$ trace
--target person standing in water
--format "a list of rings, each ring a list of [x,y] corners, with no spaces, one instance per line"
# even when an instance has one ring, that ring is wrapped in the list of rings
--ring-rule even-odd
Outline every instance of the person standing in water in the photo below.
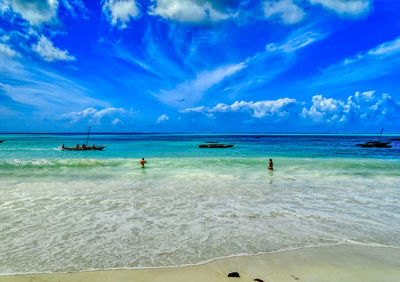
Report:
[[[268,170],[273,170],[273,163],[272,159],[269,159],[269,165],[268,163],[269,167],[268,165]]]
[[[142,160],[140,162],[141,168],[144,168],[146,163],[147,163],[145,159],[143,157]]]

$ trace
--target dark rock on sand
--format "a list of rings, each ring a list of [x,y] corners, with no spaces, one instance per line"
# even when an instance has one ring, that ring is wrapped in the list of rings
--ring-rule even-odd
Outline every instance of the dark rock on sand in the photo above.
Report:
[[[257,278],[256,278],[252,280],[259,282],[264,282],[264,280]]]
[[[237,272],[232,272],[228,274],[228,277],[240,277],[239,273]]]

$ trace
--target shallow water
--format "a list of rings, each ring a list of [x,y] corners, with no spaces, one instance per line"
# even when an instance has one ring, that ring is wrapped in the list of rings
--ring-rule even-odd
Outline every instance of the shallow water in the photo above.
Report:
[[[6,135],[0,137],[9,139],[0,146],[0,273],[70,271],[111,268],[177,265],[196,263],[219,257],[245,253],[249,254],[310,246],[355,242],[400,247],[400,142],[389,149],[363,149],[353,145],[374,138],[363,136],[280,136],[234,135],[164,135],[94,135],[91,143],[108,145],[104,152],[63,152],[56,148],[62,144],[72,145],[85,139],[84,135]],[[235,147],[227,149],[200,149],[196,146],[203,141],[216,141],[234,143]],[[266,158],[274,158],[275,170],[271,172],[266,171]],[[143,155],[149,162],[145,169],[140,168],[138,162]]]

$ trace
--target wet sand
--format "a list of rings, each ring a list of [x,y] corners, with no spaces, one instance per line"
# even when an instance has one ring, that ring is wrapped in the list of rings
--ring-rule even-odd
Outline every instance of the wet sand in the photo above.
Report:
[[[0,282],[13,282],[38,281],[54,282],[59,281],[72,282],[95,281],[103,282],[120,281],[200,281],[253,281],[257,278],[266,281],[378,281],[400,281],[400,249],[392,248],[351,245],[339,245],[341,246],[307,248],[290,251],[249,256],[241,256],[219,259],[201,265],[165,268],[155,268],[124,270],[104,270],[70,273],[32,274],[0,276]],[[241,278],[230,278],[226,276],[231,272],[238,272]]]

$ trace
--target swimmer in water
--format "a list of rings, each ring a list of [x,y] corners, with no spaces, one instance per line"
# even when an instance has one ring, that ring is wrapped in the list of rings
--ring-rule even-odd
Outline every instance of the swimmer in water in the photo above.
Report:
[[[268,163],[269,167],[268,165],[268,170],[273,170],[273,163],[272,159],[269,159],[269,165]]]
[[[147,163],[144,159],[143,157],[142,160],[140,162],[141,168],[144,168],[146,163]]]

